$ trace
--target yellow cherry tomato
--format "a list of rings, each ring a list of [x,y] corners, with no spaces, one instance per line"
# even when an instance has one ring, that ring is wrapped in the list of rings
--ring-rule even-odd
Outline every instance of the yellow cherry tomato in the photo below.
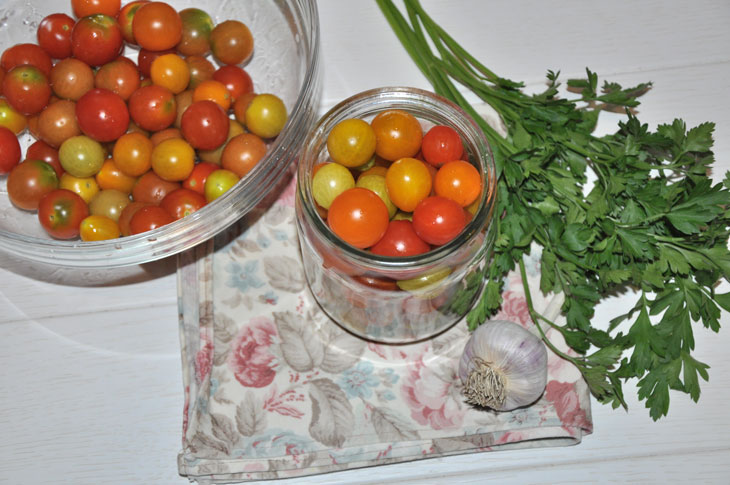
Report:
[[[251,101],[245,113],[246,127],[253,133],[263,138],[271,138],[277,136],[283,128],[287,120],[287,113],[286,108],[282,100],[273,94],[257,94]]]
[[[332,160],[347,167],[360,167],[372,161],[373,166],[376,142],[375,133],[371,126],[363,120],[354,118],[352,119],[346,119],[340,122],[332,129],[327,138],[327,146],[329,154]],[[370,168],[365,166],[363,170]]]
[[[153,171],[161,178],[168,181],[181,181],[187,178],[193,170],[195,163],[195,150],[188,142],[181,138],[171,138],[161,142],[153,148],[151,160]]]
[[[112,239],[120,237],[121,233],[118,223],[108,217],[97,215],[91,215],[82,220],[80,227],[80,236],[83,241],[98,241]]]
[[[65,172],[60,179],[59,188],[69,190],[77,194],[88,204],[100,190],[100,188],[94,177],[76,177],[67,172]]]

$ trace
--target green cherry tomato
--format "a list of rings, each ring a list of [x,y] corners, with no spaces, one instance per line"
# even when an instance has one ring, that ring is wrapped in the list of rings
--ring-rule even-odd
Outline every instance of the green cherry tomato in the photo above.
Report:
[[[450,268],[447,267],[427,272],[411,279],[400,280],[396,283],[399,288],[406,291],[417,291],[426,289],[433,286],[448,276],[451,272]]]
[[[102,166],[105,159],[105,151],[100,143],[85,135],[79,135],[67,139],[62,143],[59,149],[59,159],[61,164],[65,171],[76,177],[90,177],[98,173]]]
[[[240,178],[232,171],[225,169],[219,169],[212,172],[207,176],[204,189],[206,201],[210,202],[221,196],[236,184]]]
[[[359,119],[347,119],[338,123],[329,134],[327,138],[327,145],[330,156],[333,161],[350,168],[359,167],[365,164],[372,159],[375,152],[376,140],[374,131],[368,123]]]
[[[398,209],[389,198],[386,183],[385,177],[380,175],[366,175],[359,177],[355,186],[369,189],[381,198],[385,204],[388,210],[389,217],[393,218]]]
[[[346,190],[355,187],[355,182],[354,178],[348,169],[337,163],[328,163],[318,169],[313,177],[312,182],[312,191],[315,202],[325,209],[328,209],[336,197]]]

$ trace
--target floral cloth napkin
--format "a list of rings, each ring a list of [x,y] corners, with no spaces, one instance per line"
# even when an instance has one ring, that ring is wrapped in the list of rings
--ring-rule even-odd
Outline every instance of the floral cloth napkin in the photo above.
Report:
[[[183,427],[183,448],[178,458],[179,473],[202,484],[291,477],[448,455],[509,449],[577,444],[592,428],[589,393],[577,370],[550,352],[547,388],[540,401],[526,408],[500,413],[476,409],[464,403],[456,370],[468,333],[464,321],[432,340],[410,345],[384,345],[367,342],[345,332],[322,312],[308,290],[300,260],[294,218],[294,185],[293,180],[271,206],[253,211],[230,231],[179,256],[178,283],[185,404]],[[519,273],[508,276],[500,318],[516,321],[535,332],[528,315]],[[557,297],[544,298],[535,290],[537,309],[555,318],[561,303]],[[537,258],[529,261],[529,284],[537,289],[539,281]],[[567,350],[559,334],[548,334],[553,341]]]

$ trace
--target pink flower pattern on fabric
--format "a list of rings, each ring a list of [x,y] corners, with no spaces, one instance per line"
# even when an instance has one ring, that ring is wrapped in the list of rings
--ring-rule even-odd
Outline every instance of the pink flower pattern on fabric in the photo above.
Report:
[[[454,393],[452,388],[455,378],[448,382],[442,379],[430,368],[423,363],[422,359],[418,359],[408,373],[401,388],[402,395],[411,412],[412,418],[421,425],[427,425],[434,429],[443,429],[461,426],[466,410],[465,406],[454,398]]]
[[[553,402],[556,412],[562,423],[563,427],[577,427],[587,429],[592,429],[592,422],[588,419],[585,409],[582,408],[580,399],[575,389],[575,383],[569,383],[554,381],[549,381],[546,388],[545,394],[545,398],[549,401]]]
[[[275,364],[275,357],[268,351],[272,343],[272,338],[276,333],[275,326],[269,318],[263,317],[252,318],[248,326],[243,326],[234,340],[229,360],[229,365],[239,383],[245,387],[252,387],[259,388],[269,386],[276,375]]]

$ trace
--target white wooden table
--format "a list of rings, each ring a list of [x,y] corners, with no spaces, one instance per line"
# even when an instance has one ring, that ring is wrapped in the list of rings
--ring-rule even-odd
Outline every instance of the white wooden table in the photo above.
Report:
[[[176,456],[180,448],[183,399],[177,321],[175,262],[170,260],[124,271],[125,281],[110,285],[88,286],[109,275],[86,275],[65,271],[43,274],[0,255],[0,482],[9,484],[62,483],[185,483],[177,473]],[[613,2],[484,0],[462,1],[423,1],[433,17],[484,63],[501,75],[538,87],[548,69],[560,70],[562,79],[581,76],[587,66],[604,78],[629,85],[652,80],[656,86],[644,97],[638,118],[652,126],[682,117],[690,127],[704,121],[716,121],[716,181],[730,168],[730,3],[726,0]],[[593,403],[594,432],[576,447],[474,454],[297,479],[296,483],[477,483],[580,483],[584,482],[683,483],[728,483],[730,472],[730,420],[726,411],[730,397],[730,315],[724,314],[720,334],[696,327],[696,357],[711,365],[709,383],[703,383],[701,401],[695,405],[686,395],[673,393],[669,416],[655,423],[635,397],[634,385],[627,386],[629,413]],[[388,85],[429,86],[399,44],[374,2],[319,0],[324,82],[323,108],[361,90]],[[631,301],[619,299],[601,305],[595,323],[604,324]],[[614,117],[598,126],[603,132],[614,129]]]

